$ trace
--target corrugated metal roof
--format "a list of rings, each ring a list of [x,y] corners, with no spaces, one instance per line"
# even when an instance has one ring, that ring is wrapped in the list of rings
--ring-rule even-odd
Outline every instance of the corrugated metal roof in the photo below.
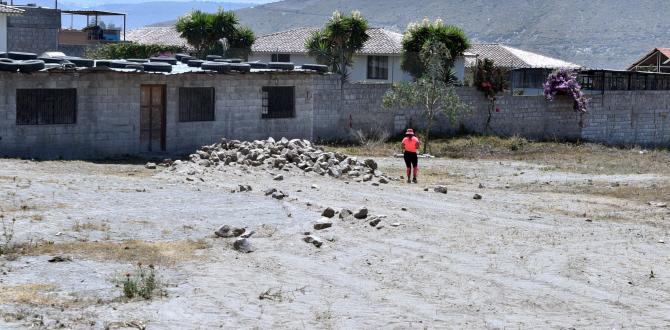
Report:
[[[305,46],[306,41],[314,32],[319,30],[319,28],[311,27],[305,27],[269,34],[258,38],[252,47],[252,52],[261,53],[283,53],[300,54],[307,53]],[[402,35],[392,31],[380,28],[371,28],[366,31],[370,38],[359,53],[369,55],[399,55],[401,51],[401,47]]]
[[[24,13],[26,11],[24,10],[16,7],[0,4],[0,15],[19,15]]]
[[[492,60],[499,66],[511,68],[581,68],[577,64],[550,57],[527,51],[500,44],[473,44],[471,48],[466,51],[476,54],[476,58],[470,57],[466,58],[466,67],[472,67],[476,64],[476,60],[487,58]]]

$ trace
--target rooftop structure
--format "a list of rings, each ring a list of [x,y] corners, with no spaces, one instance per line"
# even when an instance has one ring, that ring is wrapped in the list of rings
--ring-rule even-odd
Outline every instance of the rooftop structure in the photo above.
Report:
[[[670,73],[670,48],[655,48],[631,65],[628,69],[630,71],[655,72],[660,73]]]

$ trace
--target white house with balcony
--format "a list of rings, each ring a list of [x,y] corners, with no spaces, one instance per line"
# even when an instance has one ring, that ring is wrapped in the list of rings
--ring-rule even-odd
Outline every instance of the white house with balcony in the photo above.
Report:
[[[349,80],[353,82],[380,83],[389,83],[412,80],[412,76],[401,69],[402,34],[382,28],[371,28],[366,31],[370,37],[361,51],[355,54]],[[305,44],[307,40],[318,28],[308,28],[304,27],[270,34],[259,37],[253,45],[249,61],[274,62],[291,62],[298,65],[315,63],[315,59],[309,56]],[[463,79],[464,62],[462,58],[457,61],[455,69],[459,80]]]
[[[8,52],[7,45],[7,17],[10,16],[19,15],[23,14],[24,10],[16,7],[0,4],[0,52]]]

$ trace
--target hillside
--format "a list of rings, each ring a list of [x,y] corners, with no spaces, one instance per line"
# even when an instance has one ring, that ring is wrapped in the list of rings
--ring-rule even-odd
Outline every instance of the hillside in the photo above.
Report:
[[[127,19],[128,30],[160,22],[174,19],[193,9],[198,9],[209,12],[213,12],[222,7],[227,10],[234,10],[255,5],[254,1],[244,2],[197,1],[162,1],[136,2],[130,3],[131,0],[120,0],[128,3],[118,3],[92,4],[68,3],[62,4],[61,8],[72,9],[81,9],[88,8],[105,11],[122,12],[128,14]],[[84,19],[80,16],[75,22],[75,24],[84,24]],[[117,25],[122,24],[122,20],[115,19],[113,22]],[[68,17],[62,22],[67,25],[71,22]],[[106,20],[113,21],[107,16]]]
[[[607,68],[622,69],[652,48],[658,46],[669,46],[670,21],[665,17],[670,10],[670,0],[643,0],[637,1],[611,0],[571,0],[555,1],[533,0],[512,0],[493,2],[485,0],[471,0],[466,2],[457,0],[424,0],[418,1],[396,0],[288,0],[239,10],[240,19],[260,34],[301,26],[320,26],[336,8],[346,12],[357,8],[369,19],[372,25],[403,31],[409,22],[420,20],[424,17],[441,18],[448,23],[463,27],[476,42],[498,42],[559,58],[594,68]]]

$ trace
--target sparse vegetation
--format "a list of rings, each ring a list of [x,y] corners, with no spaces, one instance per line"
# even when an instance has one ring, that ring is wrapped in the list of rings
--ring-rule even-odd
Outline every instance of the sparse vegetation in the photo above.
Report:
[[[0,214],[0,221],[2,225],[2,238],[0,241],[0,255],[6,254],[12,251],[14,246],[13,240],[14,236],[14,226],[16,219],[7,220],[3,214]]]
[[[149,44],[127,43],[111,43],[95,48],[89,49],[86,53],[86,57],[94,59],[117,59],[140,58],[148,58],[162,54],[172,54],[185,51],[185,47]]]
[[[138,263],[134,271],[126,273],[119,279],[117,279],[118,284],[122,289],[124,298],[131,299],[136,297],[140,297],[147,300],[150,299],[156,295],[163,295],[164,293],[160,287],[160,283],[156,273],[156,267],[152,264],[146,267],[143,266],[142,263]]]

